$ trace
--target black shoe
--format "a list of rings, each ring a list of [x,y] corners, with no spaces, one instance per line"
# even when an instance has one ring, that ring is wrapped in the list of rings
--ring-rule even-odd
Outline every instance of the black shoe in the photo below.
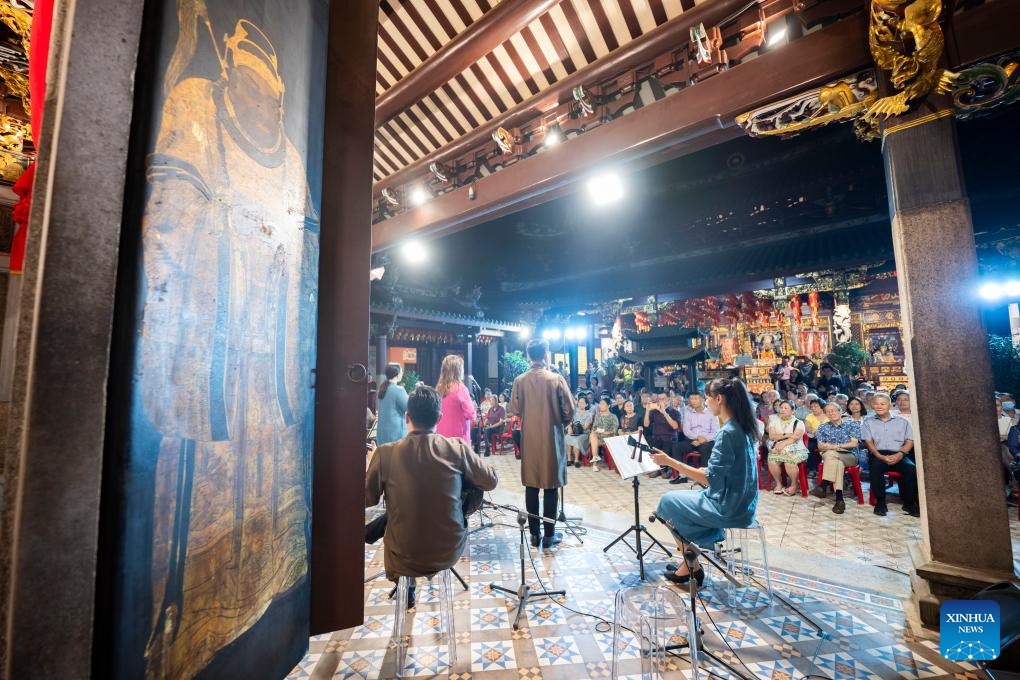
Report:
[[[412,584],[408,590],[408,602],[407,609],[409,610],[414,608],[416,604],[416,585]],[[396,586],[389,592],[389,599],[396,599],[398,586]]]
[[[490,457],[491,453],[488,451],[486,451],[483,455],[483,457]]]
[[[679,576],[673,571],[666,572],[666,579],[679,585],[688,585],[692,574],[699,587],[703,585],[705,577],[704,569],[700,567],[691,574]]]
[[[827,494],[826,490],[820,485],[812,489],[808,494],[814,497],[823,499],[826,498]]]
[[[903,509],[904,513],[916,518],[920,518],[920,511],[918,506],[904,506]]]
[[[678,476],[668,482],[671,484],[676,485],[687,483],[689,481],[687,477],[683,476]]]
[[[841,500],[836,500],[832,510],[836,514],[843,514],[845,510],[845,504],[844,500],[840,499]]]
[[[563,541],[563,534],[556,532],[551,535],[546,535],[542,540],[542,545],[544,549],[549,549]]]
[[[887,516],[887,510],[886,506],[882,505],[876,505],[874,508],[874,514],[881,516]]]
[[[648,475],[648,478],[652,479],[660,477],[664,474],[661,470],[656,470]]]
[[[542,541],[541,535],[533,533],[531,535],[531,543],[532,547],[538,548]]]
[[[581,468],[582,466],[582,464],[580,460],[576,460],[574,464],[576,468]]]

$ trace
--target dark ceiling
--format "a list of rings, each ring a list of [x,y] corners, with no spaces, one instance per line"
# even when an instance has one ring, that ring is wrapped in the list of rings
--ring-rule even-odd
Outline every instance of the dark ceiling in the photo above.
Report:
[[[583,191],[429,243],[430,260],[417,267],[401,263],[394,253],[385,280],[372,286],[375,301],[396,295],[409,305],[460,311],[474,303],[473,286],[481,287],[478,303],[488,317],[517,318],[525,310],[580,307],[617,299],[658,294],[685,297],[734,292],[760,287],[772,277],[893,260],[893,254],[880,143],[857,142],[849,126],[834,126],[788,140],[743,138],[625,177],[626,198],[610,208],[594,208]],[[1020,211],[1016,210],[1017,181],[1020,164],[1020,111],[1015,108],[997,116],[960,124],[961,151],[983,267],[1012,267],[1020,253],[1020,241],[1001,243],[1004,237],[1020,236]],[[568,143],[554,152],[570,152]]]

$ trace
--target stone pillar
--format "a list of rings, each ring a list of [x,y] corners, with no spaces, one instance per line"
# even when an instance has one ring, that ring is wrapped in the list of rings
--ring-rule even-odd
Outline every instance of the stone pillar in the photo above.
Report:
[[[912,577],[914,596],[923,625],[934,626],[939,623],[939,606],[943,600],[966,598],[990,583],[1013,577],[1011,546],[993,403],[993,382],[985,329],[974,297],[978,271],[972,220],[962,178],[955,124],[949,102],[929,100],[915,114],[894,119],[883,129],[883,145],[908,373],[913,405],[916,455],[922,514],[923,542],[910,547],[916,572]],[[965,418],[946,418],[962,404],[974,405]]]

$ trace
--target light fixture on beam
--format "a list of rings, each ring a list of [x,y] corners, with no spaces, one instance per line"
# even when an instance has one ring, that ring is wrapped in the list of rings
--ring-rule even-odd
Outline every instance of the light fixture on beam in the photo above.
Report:
[[[416,207],[424,205],[432,196],[425,188],[419,185],[412,188],[410,192],[410,201],[412,205]]]
[[[414,264],[419,264],[427,259],[427,250],[422,242],[416,239],[412,239],[404,243],[401,247],[401,253],[408,262]]]
[[[596,176],[590,179],[587,184],[587,188],[590,199],[595,206],[605,206],[616,202],[622,199],[624,193],[622,180],[616,173],[608,172]]]
[[[550,148],[559,145],[563,140],[563,134],[559,124],[558,123],[554,123],[547,127],[544,142],[543,142],[545,146]]]

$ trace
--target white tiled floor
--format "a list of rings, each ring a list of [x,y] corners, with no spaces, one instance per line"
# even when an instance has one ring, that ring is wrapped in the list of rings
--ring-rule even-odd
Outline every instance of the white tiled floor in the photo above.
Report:
[[[831,513],[831,500],[762,494],[759,499],[758,520],[765,526],[775,587],[820,625],[829,637],[820,639],[793,610],[779,602],[755,608],[763,596],[755,589],[742,593],[738,604],[722,599],[718,576],[702,594],[702,601],[720,627],[707,633],[706,644],[732,663],[744,662],[757,678],[790,680],[814,673],[848,680],[910,678],[978,678],[974,666],[946,661],[939,656],[937,639],[925,631],[916,639],[904,620],[904,599],[909,596],[907,541],[920,537],[920,521],[902,514],[893,499],[888,517],[876,517],[869,506],[850,501],[843,516]],[[469,583],[469,591],[455,588],[458,664],[449,672],[446,641],[429,634],[418,621],[437,607],[424,595],[413,619],[414,649],[408,656],[409,676],[496,680],[600,678],[609,677],[612,640],[594,620],[572,613],[546,600],[528,607],[521,631],[510,629],[515,601],[488,589],[492,580],[514,589],[518,580],[517,531],[509,514],[492,513],[497,526],[474,533],[457,568]],[[618,588],[639,583],[634,555],[621,545],[606,552],[601,549],[633,522],[633,487],[613,472],[571,469],[566,489],[567,516],[583,515],[583,544],[570,536],[554,551],[532,551],[537,572],[552,586],[567,588],[567,606],[611,618],[613,597]],[[388,583],[378,580],[366,585],[366,625],[311,639],[309,653],[290,678],[389,678],[394,673],[391,633],[394,605],[387,599]],[[497,503],[520,505],[523,501],[518,462],[510,455],[490,457],[502,481],[490,498]],[[660,480],[641,479],[640,516],[646,518],[663,493],[680,488]],[[366,546],[366,575],[381,570],[382,548]],[[649,582],[662,584],[663,554],[649,554]],[[630,649],[625,655],[620,677],[640,677],[640,663]],[[685,660],[670,658],[665,677],[691,677]],[[1014,559],[1020,552],[1020,526],[1011,507]],[[666,543],[670,537],[656,524],[647,527]],[[731,644],[726,650],[720,634]]]

